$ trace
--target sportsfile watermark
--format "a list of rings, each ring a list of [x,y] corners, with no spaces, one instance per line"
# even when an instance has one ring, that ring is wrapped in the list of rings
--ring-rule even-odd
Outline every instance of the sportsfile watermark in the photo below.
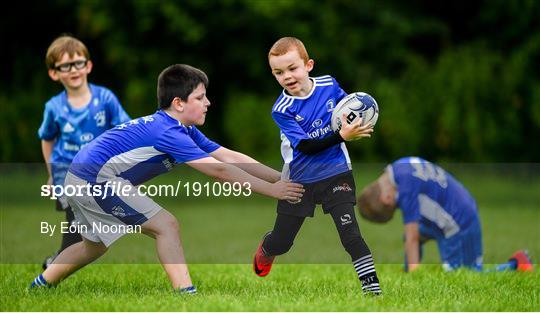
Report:
[[[156,184],[133,186],[132,184],[120,181],[108,181],[102,184],[95,184],[73,185],[69,184],[63,185],[42,185],[40,196],[55,200],[63,196],[72,197],[90,196],[105,199],[112,196],[129,197],[133,196],[168,197],[248,197],[252,195],[251,183],[247,182],[187,182],[179,181],[175,184]]]
[[[107,264],[157,264],[155,241],[146,236],[142,214],[151,221],[155,215],[143,212],[140,216],[129,208],[142,209],[154,204],[175,216],[186,259],[191,264],[251,264],[255,252],[265,234],[273,229],[276,221],[278,200],[257,194],[253,182],[250,190],[239,184],[216,181],[186,166],[174,168],[170,172],[139,185],[136,177],[150,172],[145,168],[127,173],[130,178],[111,178],[109,184],[104,183],[65,181],[69,186],[44,185],[49,177],[43,164],[0,164],[0,226],[1,264],[41,264],[45,258],[57,250],[64,236],[79,233],[95,240],[116,240],[99,262]],[[540,254],[538,222],[540,218],[540,163],[528,164],[493,164],[435,163],[465,186],[476,201],[480,218],[484,266],[489,269],[491,264],[504,263],[518,249],[527,249],[533,259]],[[396,264],[403,267],[405,248],[404,238],[405,228],[401,210],[397,208],[392,219],[384,224],[371,222],[361,215],[358,200],[353,212],[343,212],[338,215],[325,214],[323,205],[316,205],[313,218],[306,218],[288,253],[277,257],[278,262],[285,264],[350,264],[351,258],[340,239],[337,228],[358,228],[370,250],[376,264]],[[355,192],[357,200],[364,189],[384,173],[388,163],[353,163],[354,184],[339,182],[331,183],[323,197],[328,197]],[[441,179],[440,171],[430,167],[420,169],[415,167],[411,172],[415,178],[430,183],[436,188],[447,186],[448,180]],[[96,209],[95,213],[106,218],[93,218],[89,212],[77,209],[76,224],[66,218],[67,211],[61,211],[62,195],[74,195],[67,201]],[[436,239],[422,243],[421,263],[442,265],[441,255]],[[430,217],[447,216],[436,213],[437,205],[421,195],[416,202],[425,208]],[[143,203],[136,199],[139,193],[148,197]],[[299,205],[308,201],[309,195],[304,194]],[[503,248],[497,246],[496,242],[506,242]],[[106,197],[117,194],[119,199]],[[93,193],[94,198],[85,196]],[[271,166],[279,169],[279,164]]]

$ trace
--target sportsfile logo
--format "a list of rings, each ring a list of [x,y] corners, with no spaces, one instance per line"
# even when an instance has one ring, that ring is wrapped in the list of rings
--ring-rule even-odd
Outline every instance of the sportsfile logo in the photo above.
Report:
[[[347,183],[343,183],[342,185],[335,186],[333,189],[333,193],[335,193],[339,191],[347,192],[351,192],[352,190],[352,189]]]

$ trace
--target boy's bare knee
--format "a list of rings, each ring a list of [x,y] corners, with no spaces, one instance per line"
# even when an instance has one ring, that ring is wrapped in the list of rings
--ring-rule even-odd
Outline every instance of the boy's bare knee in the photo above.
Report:
[[[171,215],[172,218],[168,221],[168,229],[170,229],[172,231],[178,232],[180,228],[179,222],[175,217]]]
[[[154,237],[159,235],[163,235],[171,233],[179,233],[179,223],[175,216],[170,213],[170,212],[163,210],[148,221],[142,225],[143,231],[144,233]]]

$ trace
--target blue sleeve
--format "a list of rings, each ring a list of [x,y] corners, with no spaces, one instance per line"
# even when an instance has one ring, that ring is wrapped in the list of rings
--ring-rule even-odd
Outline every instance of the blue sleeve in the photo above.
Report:
[[[191,126],[189,132],[190,136],[200,149],[201,149],[207,153],[210,153],[216,150],[221,147],[220,145],[209,139],[200,131],[194,126]]]
[[[418,197],[420,187],[417,180],[412,175],[412,169],[408,158],[401,158],[388,166],[386,170],[390,175],[391,180],[396,186],[398,196],[397,201],[397,206],[401,209],[402,213],[403,223],[405,224],[413,222],[419,222],[421,218]]]
[[[334,93],[336,94],[336,106],[346,95],[347,97],[347,93],[342,89],[337,81],[333,78],[333,79],[335,83],[334,85],[335,87]]]
[[[417,222],[421,219],[418,199],[417,195],[413,195],[412,193],[399,190],[400,193],[398,199],[398,205],[402,211],[403,223],[406,224],[413,222]]]
[[[115,94],[106,88],[107,92],[107,103],[110,115],[110,121],[111,125],[110,126],[111,128],[115,126],[131,120],[129,116],[125,111]]]
[[[171,155],[177,163],[182,163],[207,157],[209,157],[209,154],[201,149],[185,131],[182,131],[178,128],[171,128],[164,132],[160,137],[155,146],[157,150]]]
[[[296,149],[297,146],[301,140],[306,139],[311,139],[300,126],[296,121],[293,116],[287,113],[288,112],[282,113],[276,111],[272,111],[272,116],[276,124],[277,124],[281,131],[287,138],[290,142],[292,147]]]
[[[38,136],[40,139],[49,141],[55,139],[59,134],[59,128],[55,120],[54,110],[51,102],[47,102],[44,112],[43,116],[43,120],[41,125],[38,131]]]

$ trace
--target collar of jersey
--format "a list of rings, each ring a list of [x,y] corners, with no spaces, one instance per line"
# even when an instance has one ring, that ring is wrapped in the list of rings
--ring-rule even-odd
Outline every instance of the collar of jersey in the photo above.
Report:
[[[390,183],[395,187],[396,187],[395,200],[397,202],[399,198],[399,193],[396,182],[395,181],[394,172],[392,166],[393,165],[388,165],[385,170],[388,174]]]
[[[169,113],[164,110],[161,110],[161,112],[162,112],[169,118],[170,118],[175,121],[178,122],[179,127],[180,126],[184,126],[182,127],[189,128],[187,127],[191,128],[191,126],[187,126],[183,125],[180,121],[171,116]]]
[[[309,98],[313,93],[317,84],[315,80],[311,77],[308,78],[313,82],[313,85],[310,91],[307,95],[303,97],[295,96],[290,95],[286,93],[285,89],[284,88],[282,94],[283,92],[284,97],[296,99],[301,99],[301,100]]]
[[[93,85],[89,83],[88,82],[88,86],[91,94],[91,97],[89,101],[85,106],[78,108],[73,107],[68,101],[67,90],[62,91],[62,100],[63,104],[67,106],[68,109],[72,112],[83,112],[87,110],[91,103],[93,103],[95,93],[96,94],[97,94],[94,89],[95,89]]]
[[[394,187],[397,185],[395,181],[394,172],[392,166],[393,165],[388,165],[385,170],[388,173],[389,179],[391,183]]]

